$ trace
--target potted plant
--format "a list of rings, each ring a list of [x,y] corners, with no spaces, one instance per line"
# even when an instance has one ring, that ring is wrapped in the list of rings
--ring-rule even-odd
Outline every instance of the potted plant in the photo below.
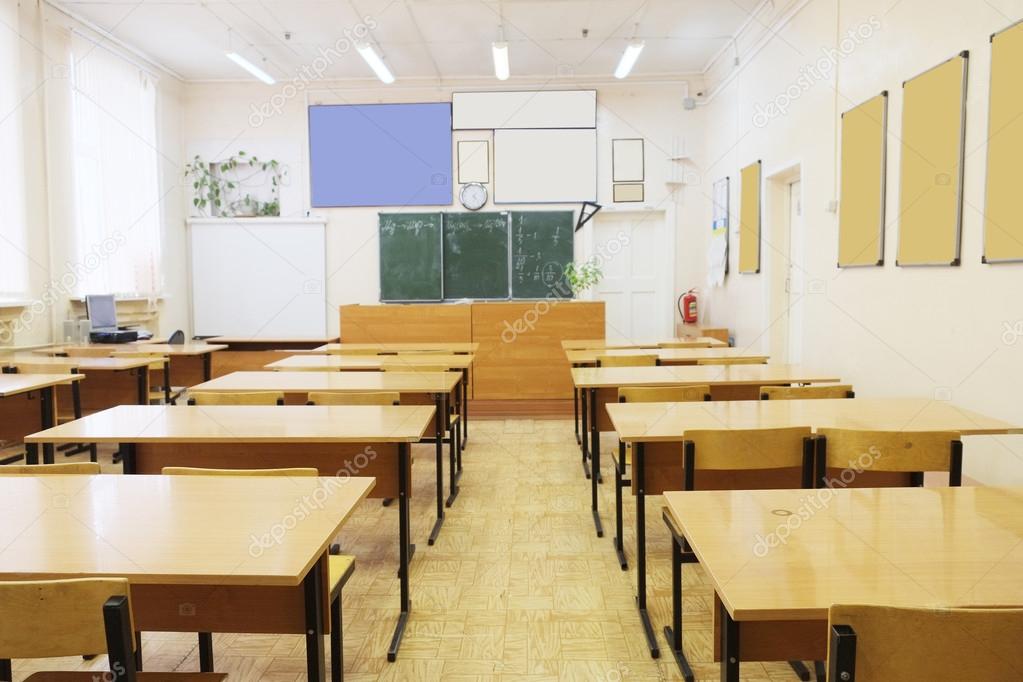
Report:
[[[603,274],[599,266],[592,260],[580,264],[570,263],[564,268],[564,277],[575,297],[599,283],[602,278]]]
[[[193,197],[192,204],[203,215],[226,217],[280,216],[279,190],[285,172],[277,160],[262,160],[243,151],[218,162],[207,162],[197,154],[185,168],[185,177],[192,180]],[[269,178],[269,194],[266,201],[245,190],[266,187]]]

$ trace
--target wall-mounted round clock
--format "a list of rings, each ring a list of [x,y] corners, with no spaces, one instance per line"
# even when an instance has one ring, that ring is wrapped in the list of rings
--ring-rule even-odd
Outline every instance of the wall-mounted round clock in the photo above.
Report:
[[[485,186],[480,183],[469,183],[462,186],[459,195],[460,201],[465,208],[472,211],[480,210],[486,203],[488,194]]]

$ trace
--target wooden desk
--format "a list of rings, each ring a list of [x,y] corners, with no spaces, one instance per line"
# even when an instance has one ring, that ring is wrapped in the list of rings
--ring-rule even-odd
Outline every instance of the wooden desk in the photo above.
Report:
[[[902,488],[830,490],[810,505],[807,490],[668,492],[664,497],[671,517],[696,554],[715,588],[721,680],[739,681],[739,660],[822,660],[826,657],[828,608],[835,603],[925,607],[946,606],[1001,606],[1023,604],[1023,545],[1023,488],[964,487],[960,488]],[[672,631],[680,640],[682,617],[677,613]]]
[[[261,369],[265,364],[280,358],[278,352],[283,349],[295,349],[291,352],[302,352],[328,343],[338,341],[338,337],[328,337],[308,338],[304,337],[286,338],[251,338],[222,336],[204,339],[204,343],[227,345],[227,349],[217,353],[213,358],[212,376],[217,377],[236,371],[252,371]]]
[[[347,352],[368,352],[373,351],[382,355],[415,352],[433,352],[455,354],[466,354],[478,352],[479,343],[473,342],[403,342],[401,343],[333,343],[325,344],[313,349],[312,352],[319,353],[330,353],[343,354]]]
[[[56,422],[57,403],[56,386],[69,385],[85,378],[81,374],[18,374],[0,373],[0,442],[20,442],[37,427],[44,429],[52,427]],[[44,450],[44,457],[53,462],[53,446],[49,445]],[[8,463],[22,458],[18,456],[0,463]]]
[[[656,403],[610,404],[605,407],[620,441],[633,444],[632,487],[636,497],[636,549],[639,593],[638,602],[643,614],[646,605],[645,497],[648,490],[646,449],[660,443],[681,443],[687,430],[723,430],[807,426],[815,430],[822,428],[847,428],[886,431],[922,431],[945,430],[957,431],[964,435],[984,435],[1022,433],[1021,427],[967,410],[946,402],[913,398],[858,398],[852,399],[705,402],[701,403]],[[651,650],[656,650],[656,641],[651,641]],[[681,454],[676,468],[681,469]]]
[[[433,545],[443,523],[445,503],[450,508],[458,494],[460,452],[456,453],[459,429],[452,429],[449,452],[449,497],[445,500],[443,490],[443,440],[445,432],[451,427],[449,398],[462,380],[462,374],[455,372],[277,372],[236,372],[193,387],[189,392],[232,392],[281,391],[292,404],[305,404],[309,392],[398,392],[402,403],[430,403],[436,408],[434,437],[437,472],[437,520],[428,542]]]
[[[649,355],[656,355],[660,365],[696,365],[699,361],[708,362],[723,359],[748,359],[766,363],[770,356],[738,348],[726,347],[696,347],[692,348],[659,348],[566,350],[566,356],[573,367],[596,366],[597,359],[602,356],[612,356],[623,357]]]
[[[132,357],[74,357],[18,354],[0,359],[0,366],[18,368],[24,365],[41,365],[52,366],[54,370],[67,371],[73,370],[84,375],[85,379],[81,384],[79,402],[80,412],[96,411],[123,404],[148,404],[150,387],[148,368],[150,361],[144,358]],[[71,386],[58,387],[58,404],[72,404],[75,400]],[[165,376],[163,383],[168,383]]]
[[[728,347],[727,343],[711,337],[680,337],[666,340],[612,341],[601,339],[577,340],[566,340],[561,342],[562,348],[567,351],[574,350],[607,350],[657,348],[668,343],[675,347],[698,348],[709,348]]]
[[[325,680],[324,635],[329,629],[328,545],[373,486],[373,478],[357,478],[248,478],[82,475],[76,476],[0,476],[0,513],[6,522],[0,526],[0,580],[32,580],[104,577],[125,577],[130,584],[134,625],[137,631],[219,632],[306,634],[308,680]],[[301,520],[284,527],[299,502],[304,504]]]
[[[111,357],[128,356],[142,352],[164,355],[170,359],[169,376],[167,380],[172,376],[177,384],[188,386],[208,380],[212,377],[212,353],[228,349],[226,344],[193,343],[176,344],[141,342],[128,344],[93,344],[77,346],[61,345],[38,349],[34,353],[45,355],[66,355],[77,349],[109,349]]]

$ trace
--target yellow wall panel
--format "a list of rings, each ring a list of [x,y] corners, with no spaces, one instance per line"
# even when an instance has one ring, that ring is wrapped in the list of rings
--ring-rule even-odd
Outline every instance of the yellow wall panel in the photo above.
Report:
[[[841,198],[839,214],[839,240],[838,267],[883,265],[884,252],[885,183],[887,108],[887,91],[848,111],[842,116],[841,159]]]
[[[739,273],[758,273],[760,269],[761,215],[761,162],[757,161],[741,170],[740,179],[741,190],[740,203],[739,267]]]
[[[1023,261],[1023,192],[1020,187],[1023,158],[1023,87],[1019,87],[1023,70],[1023,24],[1017,24],[992,37],[992,67],[988,138],[983,261],[989,262]]]

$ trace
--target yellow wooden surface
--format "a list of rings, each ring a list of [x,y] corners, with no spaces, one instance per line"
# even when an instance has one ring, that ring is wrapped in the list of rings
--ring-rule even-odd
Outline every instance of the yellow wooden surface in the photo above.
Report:
[[[706,337],[680,337],[675,339],[610,341],[603,339],[566,340],[561,342],[561,346],[565,351],[606,350],[623,350],[665,347],[680,348],[708,348],[727,347],[727,343],[714,338]]]
[[[712,386],[755,386],[785,383],[834,383],[841,379],[835,375],[824,372],[816,372],[797,365],[759,365],[717,366],[712,365],[700,366],[618,367],[605,368],[587,367],[572,369],[572,375],[577,388],[603,387],[608,388],[618,388],[622,386],[655,386],[701,384],[708,384]]]
[[[366,305],[353,304],[339,306],[341,341],[345,343],[465,342],[472,342],[471,327],[471,305],[435,304],[406,304]]]
[[[70,384],[75,381],[80,381],[85,378],[83,374],[0,374],[0,397],[5,397],[58,385]]]
[[[1020,164],[1023,157],[1023,88],[1019,87],[1018,79],[1023,65],[1023,23],[1015,25],[993,36],[991,40],[992,58],[990,84],[990,101],[986,151],[987,156],[986,197],[983,209],[984,221],[984,258],[988,262],[1023,260],[1023,192],[1019,191]]]
[[[299,585],[313,564],[326,554],[327,547],[357,505],[373,488],[373,478],[322,478],[119,476],[0,477],[0,513],[6,521],[0,528],[0,579],[7,580],[120,575],[133,584]],[[296,501],[315,496],[319,504],[306,506],[304,517],[263,552],[250,551],[254,540],[295,513]]]
[[[961,225],[961,185],[965,123],[966,69],[968,60],[961,56],[957,56],[906,82],[903,88],[903,116],[901,130],[900,186],[897,263],[901,265],[950,265],[958,260]]]
[[[699,361],[714,361],[720,359],[732,359],[739,358],[755,360],[759,362],[766,362],[770,356],[738,348],[718,347],[716,348],[663,348],[567,350],[565,354],[569,362],[575,365],[594,365],[597,358],[602,356],[619,357],[626,357],[638,355],[656,355],[661,364],[695,364]]]
[[[27,442],[177,442],[181,443],[268,442],[353,443],[372,442],[417,442],[428,428],[432,431],[435,408],[430,406],[197,406],[124,405],[93,414],[29,436]]]
[[[0,357],[0,366],[16,367],[31,366],[50,366],[56,369],[65,370],[77,367],[84,374],[88,370],[108,370],[115,371],[131,369],[147,366],[149,362],[146,358],[138,357],[61,357],[38,355],[16,354],[12,356]]]
[[[347,343],[329,343],[303,352],[318,353],[334,353],[343,354],[347,352],[373,351],[379,354],[414,352],[439,352],[452,354],[473,353],[478,352],[479,344],[474,342],[452,342],[435,342]],[[290,351],[298,353],[302,351]]]
[[[870,488],[827,491],[827,503],[813,506],[806,498],[821,494],[804,490],[669,492],[664,497],[673,519],[692,546],[730,615],[738,620],[826,619],[832,603],[908,606],[1010,605],[1023,603],[1023,542],[1023,488],[964,487],[960,488]]]
[[[738,269],[740,273],[756,273],[760,272],[761,230],[761,162],[758,161],[741,169],[739,222],[740,224]]]
[[[136,344],[97,344],[75,345],[58,345],[37,349],[32,353],[38,355],[49,355],[70,354],[87,350],[108,351],[109,355],[115,357],[121,355],[129,356],[134,353],[144,352],[170,356],[186,356],[201,355],[227,349],[228,345],[218,344],[195,343],[175,344],[149,343],[140,343]]]
[[[396,367],[443,366],[449,370],[470,368],[475,357],[471,354],[379,355],[307,354],[298,354],[281,359],[266,365],[264,369],[281,371],[310,370],[330,371],[353,370],[377,370],[392,369]]]
[[[245,391],[280,391],[286,393],[388,391],[425,393],[450,392],[461,379],[461,372],[328,372],[249,372],[245,371],[232,373],[192,387],[190,393],[208,391],[238,392]]]
[[[883,259],[884,214],[885,204],[887,95],[878,95],[844,113],[842,117],[841,150],[841,188],[839,214],[839,241],[838,266],[880,265]]]
[[[930,431],[953,430],[965,435],[982,435],[1023,433],[1023,425],[1013,424],[979,414],[946,402],[914,398],[858,398],[852,399],[761,401],[732,401],[697,403],[608,404],[606,409],[621,440],[650,442],[681,440],[683,432],[690,429],[724,429],[779,428],[804,425],[818,428],[868,429],[882,431]]]

